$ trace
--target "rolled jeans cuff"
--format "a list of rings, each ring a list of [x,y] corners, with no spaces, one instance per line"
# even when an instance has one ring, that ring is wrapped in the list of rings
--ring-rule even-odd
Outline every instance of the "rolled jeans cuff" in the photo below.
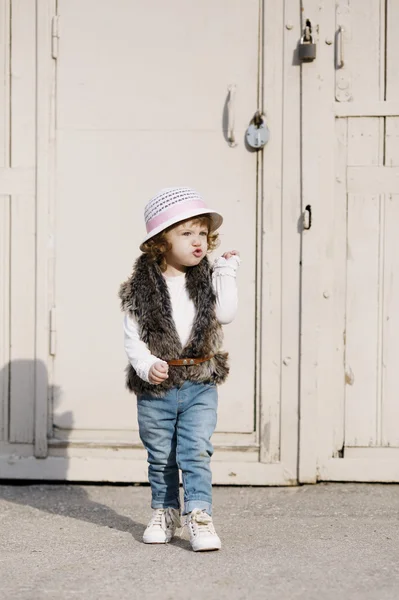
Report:
[[[184,506],[183,515],[186,515],[191,512],[195,509],[205,510],[205,512],[211,516],[212,514],[212,505],[210,502],[202,500],[189,500],[184,503]]]
[[[152,499],[151,506],[152,509],[169,508],[173,508],[179,510],[180,508],[180,503],[179,499],[171,500],[166,500]]]

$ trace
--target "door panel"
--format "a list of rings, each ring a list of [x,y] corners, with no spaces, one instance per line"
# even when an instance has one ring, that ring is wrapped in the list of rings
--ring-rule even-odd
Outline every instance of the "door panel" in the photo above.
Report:
[[[133,430],[130,439],[137,439],[134,397],[124,391],[124,357],[121,322],[116,294],[120,283],[129,274],[144,232],[143,211],[145,203],[159,188],[171,185],[189,185],[199,189],[209,204],[224,213],[226,224],[221,233],[221,251],[240,245],[244,267],[239,274],[240,312],[236,321],[225,328],[226,346],[231,354],[232,375],[220,391],[219,432],[254,432],[255,412],[255,336],[256,180],[257,158],[244,145],[245,128],[257,105],[258,47],[258,1],[217,3],[207,2],[189,6],[180,0],[164,5],[120,0],[116,3],[87,1],[60,2],[60,43],[57,80],[57,258],[56,271],[57,351],[54,374],[61,393],[55,408],[55,426],[62,429],[73,414],[73,430]],[[235,124],[238,146],[232,149],[227,142],[225,106],[228,84],[236,84]],[[221,45],[220,24],[224,25]]]
[[[34,435],[35,322],[36,251],[35,195],[35,147],[36,125],[35,101],[36,87],[36,34],[35,30],[36,10],[34,2],[27,5],[19,0],[0,0],[0,123],[0,225],[1,229],[0,252],[0,440],[6,442],[32,443]]]

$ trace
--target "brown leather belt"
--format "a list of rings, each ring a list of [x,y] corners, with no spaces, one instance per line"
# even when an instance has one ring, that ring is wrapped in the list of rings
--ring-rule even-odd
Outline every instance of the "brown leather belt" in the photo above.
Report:
[[[214,357],[213,355],[208,357],[202,358],[193,358],[177,359],[166,361],[168,365],[173,366],[188,366],[200,364],[208,361],[210,360]]]

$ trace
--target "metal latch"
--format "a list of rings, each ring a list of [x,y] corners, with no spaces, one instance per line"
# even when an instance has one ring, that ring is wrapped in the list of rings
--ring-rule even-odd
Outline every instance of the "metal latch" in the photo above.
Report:
[[[303,228],[304,230],[308,230],[311,228],[312,224],[312,210],[311,205],[307,205],[303,214]]]

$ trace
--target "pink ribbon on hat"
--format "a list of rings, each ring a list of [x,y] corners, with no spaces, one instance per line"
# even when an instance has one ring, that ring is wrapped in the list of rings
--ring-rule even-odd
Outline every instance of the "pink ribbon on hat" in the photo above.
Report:
[[[199,200],[192,200],[181,203],[177,203],[162,212],[147,222],[146,227],[147,233],[149,233],[156,228],[174,217],[187,212],[187,211],[199,209],[205,209],[207,208],[204,202],[198,199]]]

